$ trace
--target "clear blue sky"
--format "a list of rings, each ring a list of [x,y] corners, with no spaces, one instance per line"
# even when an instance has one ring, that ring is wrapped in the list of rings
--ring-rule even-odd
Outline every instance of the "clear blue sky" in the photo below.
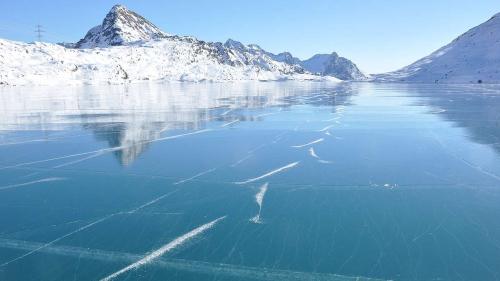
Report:
[[[79,1],[57,0],[50,1],[0,0],[0,37],[14,40],[34,41],[34,26],[39,23],[47,30],[45,40],[52,42],[73,42],[78,40],[92,27],[100,23],[107,12],[115,3],[123,4],[147,18],[165,31],[173,34],[190,35],[209,41],[224,41],[230,37],[246,44],[255,43],[272,52],[288,51],[303,59],[318,53],[330,53],[334,51],[352,60],[370,74],[397,69],[418,59],[447,43],[465,31],[487,20],[500,10],[500,0],[384,0],[294,0],[282,1],[258,0],[240,1],[234,0],[200,1],[179,0],[157,1],[123,1],[95,0]]]

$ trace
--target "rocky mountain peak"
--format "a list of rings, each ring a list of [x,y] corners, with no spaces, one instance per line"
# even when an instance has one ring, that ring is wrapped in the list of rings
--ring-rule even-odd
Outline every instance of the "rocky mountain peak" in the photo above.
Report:
[[[80,40],[76,45],[77,48],[86,48],[103,47],[123,45],[139,41],[148,41],[166,37],[169,36],[152,23],[140,15],[130,10],[122,5],[114,5],[104,19],[101,25],[95,27],[90,30],[83,39]]]

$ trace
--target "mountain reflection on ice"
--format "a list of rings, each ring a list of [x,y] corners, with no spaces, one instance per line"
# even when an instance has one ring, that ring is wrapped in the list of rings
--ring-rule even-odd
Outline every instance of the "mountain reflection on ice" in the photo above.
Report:
[[[80,126],[94,133],[97,140],[106,141],[110,147],[124,147],[113,152],[122,165],[128,165],[144,152],[152,141],[159,138],[165,132],[173,130],[195,130],[203,128],[207,122],[213,121],[228,122],[259,122],[261,116],[240,110],[273,107],[284,109],[292,105],[302,103],[335,106],[338,102],[345,103],[350,86],[346,83],[342,85],[316,82],[308,83],[293,82],[281,83],[267,83],[250,82],[246,83],[223,83],[193,84],[173,83],[164,85],[156,84],[143,84],[96,86],[65,88],[63,92],[51,87],[21,88],[0,88],[0,131],[19,131],[28,130],[61,131],[76,126]],[[329,90],[340,88],[341,95],[304,96],[316,92]]]

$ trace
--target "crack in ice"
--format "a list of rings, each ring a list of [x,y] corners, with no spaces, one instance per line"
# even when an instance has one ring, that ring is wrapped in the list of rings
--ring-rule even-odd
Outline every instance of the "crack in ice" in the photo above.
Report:
[[[0,170],[25,166],[35,164],[53,161],[65,159],[74,157],[87,155],[92,154],[102,154],[116,151],[131,147],[132,146],[116,146],[118,147],[105,148],[92,151],[73,154],[47,159],[28,162],[13,165],[9,166],[0,167]],[[211,131],[214,131],[211,129],[204,129],[188,133],[170,136],[165,137],[147,141],[142,142],[140,143],[145,144],[152,143],[167,140],[175,139],[187,136],[199,134]]]
[[[292,168],[296,166],[301,162],[299,161],[287,165],[269,172],[265,174],[258,177],[252,178],[244,181],[236,182],[234,183],[240,185],[249,183],[253,182],[266,178],[275,174]]]
[[[28,182],[16,184],[8,185],[4,186],[0,186],[0,191],[3,190],[13,189],[13,188],[31,185],[35,184],[40,183],[50,182],[67,180],[67,178],[57,177],[49,177],[51,178],[46,178]]]
[[[232,121],[224,124],[220,126],[222,127],[226,127],[239,122],[241,121],[238,119],[233,121]]]
[[[305,144],[300,145],[292,146],[292,148],[302,148],[316,144],[324,141],[324,138],[320,138],[320,139],[315,140]]]
[[[213,168],[208,170],[207,170],[197,174],[189,178],[178,181],[174,183],[174,185],[178,185],[183,183],[191,181],[202,176],[210,173],[215,171],[216,169],[217,168]]]
[[[12,259],[0,265],[0,267],[4,267],[14,262],[22,259],[31,255],[52,245],[68,237],[85,230],[91,227],[107,220],[115,216],[123,214],[131,214],[135,213],[140,210],[155,203],[164,198],[178,191],[176,190],[171,192],[170,192],[158,197],[153,200],[142,205],[130,211],[126,212],[121,211],[107,215],[96,220],[75,230],[57,238],[51,241],[41,245],[38,247],[22,255]]]
[[[107,281],[112,280],[126,272],[133,270],[148,264],[159,258],[166,253],[180,246],[186,242],[210,229],[220,221],[226,218],[225,216],[217,219],[208,223],[198,227],[183,235],[178,237],[177,238],[158,249],[145,256],[141,259],[127,266],[122,269],[117,271],[106,277],[101,279],[101,281]]]

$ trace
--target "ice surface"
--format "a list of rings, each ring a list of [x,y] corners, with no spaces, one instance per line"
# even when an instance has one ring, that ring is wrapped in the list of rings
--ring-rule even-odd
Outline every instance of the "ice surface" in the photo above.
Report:
[[[490,85],[447,85],[338,84],[290,81],[278,83],[172,84],[164,85],[142,84],[56,88],[0,88],[0,179],[1,185],[0,219],[0,280],[98,280],[117,272],[116,280],[364,280],[496,280],[500,273],[499,237],[500,193],[498,188],[500,168],[500,88]],[[227,215],[223,222],[209,229],[207,223]]]

